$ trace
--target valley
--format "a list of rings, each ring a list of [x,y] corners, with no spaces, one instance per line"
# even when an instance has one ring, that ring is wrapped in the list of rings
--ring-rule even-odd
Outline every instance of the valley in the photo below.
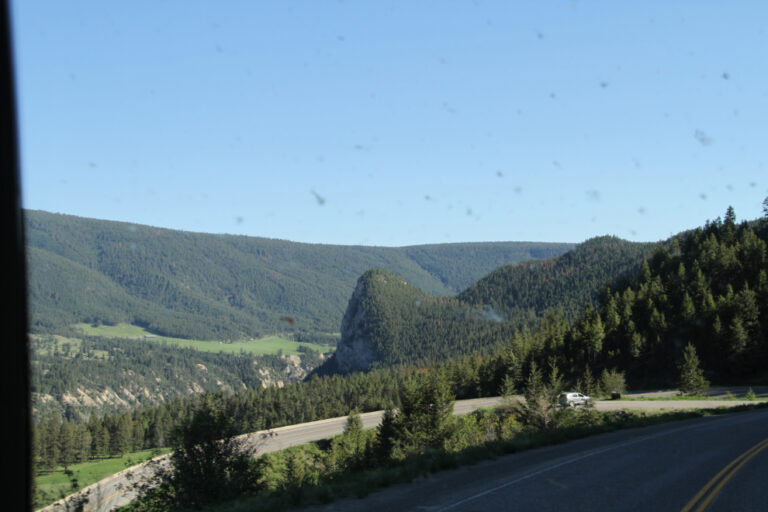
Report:
[[[432,296],[389,269],[369,269],[360,276],[341,322],[341,338],[332,350],[332,332],[283,332],[282,336],[248,340],[199,341],[168,336],[129,323],[84,322],[32,335],[36,376],[33,386],[40,420],[36,447],[40,468],[53,467],[59,461],[118,456],[126,451],[163,448],[202,413],[226,422],[228,432],[242,433],[378,410],[388,410],[376,432],[352,438],[347,428],[326,457],[333,462],[306,466],[319,479],[336,478],[353,468],[385,463],[423,454],[425,447],[457,452],[498,439],[518,440],[536,431],[582,428],[595,422],[613,422],[636,404],[633,400],[611,402],[618,416],[594,417],[588,412],[574,414],[554,408],[559,391],[572,388],[592,397],[606,397],[627,389],[681,385],[681,393],[695,395],[714,383],[747,386],[746,401],[754,400],[752,387],[766,384],[765,308],[768,303],[768,280],[766,276],[768,225],[765,220],[737,223],[732,208],[724,217],[656,244],[634,244],[611,237],[593,238],[552,259],[502,265],[458,294]],[[508,396],[502,408],[451,421],[452,400],[497,396]],[[88,401],[97,403],[90,389],[117,396],[111,404],[102,398],[98,415],[88,415]],[[66,431],[77,448],[68,455],[56,452]],[[648,408],[666,408],[665,401],[648,401]],[[515,389],[524,392],[524,401],[512,399]],[[284,474],[286,485],[301,485]],[[222,435],[218,429],[204,435]],[[232,345],[229,352],[217,348]]]

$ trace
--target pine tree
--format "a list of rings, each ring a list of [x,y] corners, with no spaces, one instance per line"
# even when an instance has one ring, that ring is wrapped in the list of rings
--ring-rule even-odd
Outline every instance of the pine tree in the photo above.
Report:
[[[129,413],[123,413],[118,417],[110,436],[110,455],[121,455],[129,451],[132,445],[133,431],[132,419]]]
[[[524,394],[525,402],[519,401],[513,405],[513,413],[517,421],[526,429],[530,431],[535,431],[551,429],[557,426],[559,418],[555,404],[557,396],[549,387],[543,383],[541,373],[532,361]],[[553,365],[550,375],[550,385],[561,388],[562,382],[557,367]]]
[[[41,441],[41,460],[42,466],[51,471],[55,469],[60,459],[59,442],[59,432],[61,424],[61,419],[56,413],[50,413],[45,418],[38,429]]]
[[[685,322],[690,322],[694,319],[696,312],[695,306],[689,294],[685,291],[682,301],[680,310],[680,314],[682,318]]]
[[[564,388],[563,376],[559,371],[558,367],[554,358],[550,359],[550,368],[549,381],[547,387],[547,398],[550,404],[555,404],[561,392],[563,392]]]
[[[226,412],[220,403],[216,403],[211,397],[206,396],[189,418],[175,427],[171,434],[172,446],[174,450],[171,456],[172,470],[162,475],[166,484],[175,495],[178,505],[199,508],[206,504],[230,498],[246,491],[255,481],[254,467],[250,463],[252,453],[236,435],[236,428],[232,416]]]
[[[626,389],[625,374],[614,369],[610,371],[604,369],[601,375],[600,383],[600,387],[603,394],[609,395],[613,398],[619,397]]]
[[[367,438],[358,410],[352,410],[349,415],[342,435],[332,441],[331,450],[335,465],[342,471],[361,469],[365,463],[367,458]]]
[[[77,462],[86,462],[91,456],[91,445],[92,441],[90,432],[88,428],[85,424],[81,424],[76,428],[75,437],[75,456]]]
[[[581,385],[579,390],[581,393],[591,397],[595,397],[597,390],[597,383],[596,383],[590,368],[588,365],[585,367],[585,371],[581,381]]]
[[[380,424],[377,429],[376,446],[376,453],[379,461],[385,461],[391,457],[394,444],[399,435],[399,428],[397,422],[397,416],[393,407],[389,406],[385,411]]]
[[[685,395],[701,395],[709,386],[709,382],[703,377],[703,371],[700,367],[700,362],[693,345],[690,343],[684,348],[683,360],[679,366],[680,374],[679,388],[681,393]]]
[[[451,393],[449,383],[443,374],[435,372],[423,380],[413,380],[406,382],[400,394],[401,410],[397,423],[401,426],[401,446],[406,454],[410,452],[419,452],[426,448],[442,448],[445,440],[448,436],[452,417],[454,397]]]
[[[76,460],[75,431],[73,425],[68,421],[64,421],[60,427],[57,440],[59,449],[60,460],[64,467],[65,471],[68,469],[69,464],[70,464]]]

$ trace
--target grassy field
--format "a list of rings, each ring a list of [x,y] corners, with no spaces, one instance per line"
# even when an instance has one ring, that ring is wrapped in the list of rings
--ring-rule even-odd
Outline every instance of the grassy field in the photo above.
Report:
[[[207,352],[239,353],[241,350],[253,354],[277,354],[280,350],[284,354],[298,354],[300,345],[321,352],[333,351],[333,347],[307,343],[301,343],[285,339],[278,336],[268,336],[263,338],[230,342],[195,340],[168,337],[155,335],[138,326],[127,324],[93,326],[89,324],[81,323],[73,326],[85,334],[110,338],[118,338],[141,339],[154,342],[171,344],[181,347]]]
[[[56,350],[66,355],[70,353],[77,353],[80,349],[82,342],[80,338],[65,337],[60,335],[36,334],[29,334],[32,350],[41,355],[51,355]],[[102,359],[108,357],[108,352],[101,350],[94,350],[91,357],[94,359]]]
[[[148,450],[127,454],[121,457],[111,458],[71,465],[68,469],[72,472],[71,476],[67,475],[61,467],[52,473],[36,476],[35,481],[37,499],[36,507],[40,508],[52,503],[73,492],[72,480],[76,478],[77,490],[88,486],[116,473],[161,454],[167,453],[171,450],[165,449],[160,451],[156,450]]]

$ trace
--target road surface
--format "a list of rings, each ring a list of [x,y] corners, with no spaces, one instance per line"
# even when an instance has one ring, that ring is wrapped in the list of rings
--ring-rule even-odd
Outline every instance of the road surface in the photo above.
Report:
[[[674,422],[647,428],[626,430],[515,454],[475,465],[438,473],[412,483],[395,486],[361,499],[347,499],[319,507],[303,509],[307,512],[347,512],[364,510],[368,512],[446,511],[457,512],[510,510],[521,511],[684,511],[766,511],[768,505],[768,409],[743,413]]]
[[[145,463],[130,468],[90,486],[69,497],[43,509],[44,512],[64,512],[74,499],[86,496],[85,512],[107,512],[134,501],[138,493],[136,486],[150,479],[167,465],[167,455],[154,460],[154,464]],[[347,417],[340,417],[278,428],[268,431],[243,435],[247,444],[257,448],[257,453],[266,453],[280,450],[290,447],[333,437],[343,432]],[[636,409],[664,409],[713,408],[738,405],[743,402],[710,400],[704,401],[599,401],[594,404],[598,410]],[[454,413],[458,415],[469,413],[480,408],[498,406],[502,401],[501,397],[459,400],[454,403]],[[361,414],[361,419],[365,428],[372,428],[378,425],[383,415],[383,410]],[[667,391],[660,393],[672,393]]]

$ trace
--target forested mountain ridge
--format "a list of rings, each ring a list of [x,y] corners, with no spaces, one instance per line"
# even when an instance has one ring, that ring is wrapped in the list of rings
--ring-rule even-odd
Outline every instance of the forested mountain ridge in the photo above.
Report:
[[[613,237],[599,237],[584,242],[571,251],[551,260],[526,262],[500,267],[455,297],[434,297],[392,272],[382,269],[373,269],[361,275],[342,322],[342,339],[336,352],[323,371],[344,372],[368,369],[372,365],[385,366],[439,361],[478,351],[484,351],[509,339],[517,329],[535,327],[549,309],[555,309],[570,323],[581,317],[585,306],[596,304],[600,288],[636,272],[645,256],[651,253],[654,244],[632,243]]]
[[[498,268],[458,295],[458,299],[469,304],[488,306],[509,320],[520,320],[526,317],[538,317],[549,308],[556,307],[569,323],[581,317],[585,305],[593,303],[601,286],[610,286],[613,281],[620,280],[636,269],[644,257],[650,255],[655,244],[628,242],[613,236],[603,236],[590,239],[557,258],[506,265]]]
[[[694,346],[707,377],[714,382],[762,383],[768,381],[768,249],[768,199],[764,207],[766,217],[755,222],[737,223],[733,208],[729,208],[725,216],[696,229],[674,236],[643,263],[638,274],[631,282],[608,291],[595,309],[587,309],[580,321],[562,336],[539,344],[546,348],[541,355],[542,362],[554,356],[567,367],[621,368],[632,381],[641,385],[675,382],[684,348],[690,343]]]
[[[369,268],[380,267],[394,271],[433,295],[452,294],[504,263],[555,256],[569,249],[572,245],[528,242],[503,242],[429,245],[397,248],[308,244],[245,236],[205,234],[26,210],[25,217],[32,330],[50,332],[75,322],[134,323],[159,334],[200,339],[231,339],[259,336],[271,332],[336,331],[357,277]]]

